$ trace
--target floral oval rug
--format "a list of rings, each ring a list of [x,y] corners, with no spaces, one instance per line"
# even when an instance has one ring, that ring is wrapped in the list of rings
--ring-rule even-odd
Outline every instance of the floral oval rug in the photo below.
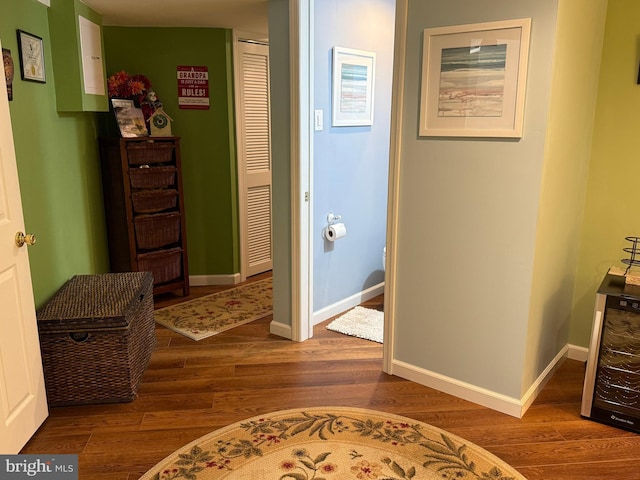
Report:
[[[408,418],[373,410],[341,407],[315,407],[304,409],[279,411],[236,423],[199,438],[166,458],[142,476],[141,480],[265,479],[284,480],[380,480],[439,479],[526,480],[521,474],[491,453],[459,437],[437,428]]]

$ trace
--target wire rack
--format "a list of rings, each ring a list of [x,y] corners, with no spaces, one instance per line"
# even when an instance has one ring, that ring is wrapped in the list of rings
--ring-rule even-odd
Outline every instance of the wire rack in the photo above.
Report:
[[[640,266],[640,237],[633,236],[625,237],[625,241],[626,240],[632,243],[632,246],[624,248],[623,251],[629,254],[629,258],[622,259],[622,263],[628,266],[625,271],[625,275],[628,273],[632,266]]]

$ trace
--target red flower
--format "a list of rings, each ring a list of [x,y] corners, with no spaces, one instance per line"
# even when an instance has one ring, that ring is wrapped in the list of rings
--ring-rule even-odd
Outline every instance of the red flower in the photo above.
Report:
[[[132,81],[136,82],[140,82],[143,86],[143,90],[146,90],[151,88],[151,84],[149,80],[146,76],[138,74],[131,77]]]
[[[328,474],[333,473],[337,471],[337,466],[331,463],[327,463],[320,466],[320,471]]]
[[[147,77],[143,75],[131,75],[124,71],[119,71],[110,76],[107,82],[109,98],[133,99],[139,105],[144,98],[145,91],[151,88],[151,84]]]
[[[295,467],[295,463],[289,460],[285,460],[280,463],[280,469],[287,471],[293,470]]]

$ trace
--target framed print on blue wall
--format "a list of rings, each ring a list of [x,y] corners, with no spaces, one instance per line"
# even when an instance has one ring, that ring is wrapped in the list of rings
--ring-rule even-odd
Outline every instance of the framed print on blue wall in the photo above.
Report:
[[[531,18],[464,25],[424,29],[419,136],[455,137],[522,137],[524,106]]]
[[[333,69],[332,108],[332,126],[364,126],[373,124],[374,86],[376,53],[345,48],[335,46],[333,50]]]

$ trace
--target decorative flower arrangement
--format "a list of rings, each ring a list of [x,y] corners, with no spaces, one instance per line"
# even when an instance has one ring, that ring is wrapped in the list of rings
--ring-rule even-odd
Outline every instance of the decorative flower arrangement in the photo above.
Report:
[[[110,98],[132,99],[139,107],[145,96],[145,91],[151,88],[151,84],[148,78],[143,75],[131,75],[124,71],[120,71],[108,77],[108,94]]]
[[[115,73],[108,78],[107,82],[108,90],[108,94],[110,98],[117,98],[133,100],[136,107],[142,108],[145,120],[146,122],[156,109],[162,106],[151,86],[151,83],[147,77],[141,74],[131,75],[124,70]]]

